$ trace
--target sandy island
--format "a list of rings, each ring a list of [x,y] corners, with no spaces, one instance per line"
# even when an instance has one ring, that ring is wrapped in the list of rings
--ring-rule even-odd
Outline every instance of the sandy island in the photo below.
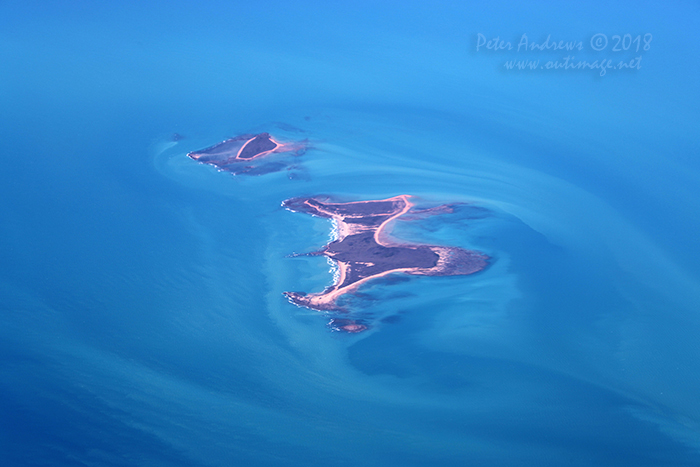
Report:
[[[401,195],[389,199],[343,203],[334,203],[313,198],[295,198],[283,202],[283,206],[291,210],[331,219],[336,223],[337,239],[329,243],[320,251],[310,254],[327,256],[337,263],[338,271],[335,284],[320,293],[309,294],[290,292],[284,293],[294,304],[321,311],[341,310],[336,300],[343,295],[354,292],[363,284],[375,278],[401,272],[405,274],[439,276],[473,274],[485,268],[489,258],[484,254],[455,247],[401,244],[390,241],[386,234],[387,224],[409,212],[413,206],[408,195]],[[334,329],[349,332],[360,332],[366,330],[368,326],[352,320],[335,320]]]

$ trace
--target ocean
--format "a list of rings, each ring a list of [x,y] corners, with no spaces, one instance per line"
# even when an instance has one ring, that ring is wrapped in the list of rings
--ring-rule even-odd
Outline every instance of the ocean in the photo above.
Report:
[[[592,2],[574,7],[547,2],[353,2],[175,3],[11,2],[0,4],[0,141],[3,157],[0,191],[0,464],[9,466],[456,465],[513,466],[700,466],[700,246],[699,94],[700,10],[693,2],[656,3]],[[322,196],[342,202],[384,199],[407,193],[419,208],[450,205],[452,211],[395,221],[390,233],[399,242],[460,247],[489,255],[489,267],[473,275],[419,276],[396,274],[367,283],[348,299],[349,314],[320,312],[290,304],[283,292],[319,293],[334,283],[334,264],[323,256],[308,256],[334,239],[333,222],[283,208],[287,198]],[[232,175],[186,156],[237,135],[264,133],[307,146],[303,155],[279,155],[280,164],[267,173]],[[344,315],[369,324],[363,333],[336,332],[327,323]]]

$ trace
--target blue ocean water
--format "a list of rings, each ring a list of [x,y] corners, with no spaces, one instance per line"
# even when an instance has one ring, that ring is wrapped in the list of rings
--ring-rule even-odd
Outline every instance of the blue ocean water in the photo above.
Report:
[[[3,168],[0,174],[0,456],[1,465],[181,466],[286,465],[692,466],[700,464],[700,303],[698,79],[700,9],[692,3],[591,2],[575,7],[543,2],[346,3],[176,3],[8,2],[0,5],[0,128]],[[471,276],[423,277],[368,283],[354,305],[372,329],[356,335],[330,332],[323,314],[287,303],[282,291],[319,292],[332,283],[332,271],[324,258],[291,255],[320,249],[332,235],[330,222],[282,209],[283,199],[321,194],[358,201],[410,194],[424,206],[458,202],[455,212],[396,224],[392,233],[401,240],[479,250],[493,258],[489,269]],[[258,176],[232,176],[186,158],[186,154],[235,135],[264,131],[309,141],[309,149],[290,170]],[[579,60],[640,60],[638,70],[506,69],[511,60],[563,61],[567,54]],[[581,41],[582,50],[516,50],[525,33],[531,42]],[[477,49],[480,35],[511,43],[512,50]],[[591,50],[595,34],[605,34],[609,42],[603,50]]]

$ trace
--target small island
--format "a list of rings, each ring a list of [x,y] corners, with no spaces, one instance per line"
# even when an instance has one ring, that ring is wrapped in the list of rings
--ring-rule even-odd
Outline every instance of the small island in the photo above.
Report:
[[[261,133],[256,135],[248,134],[238,136],[201,150],[190,152],[187,156],[201,163],[212,165],[223,171],[231,172],[235,175],[245,173],[257,175],[279,170],[286,165],[281,163],[258,167],[250,164],[258,160],[275,153],[293,153],[293,155],[302,155],[306,146],[302,143],[283,143],[276,140],[268,133]]]
[[[386,232],[388,223],[410,212],[413,206],[408,195],[400,195],[389,199],[340,203],[312,198],[294,198],[283,202],[283,206],[292,211],[305,213],[334,220],[337,238],[312,255],[323,255],[336,261],[338,270],[334,284],[321,293],[307,294],[295,292],[285,292],[288,299],[296,305],[320,311],[343,311],[336,303],[342,295],[355,292],[361,285],[373,279],[395,273],[436,276],[461,275],[473,274],[487,267],[489,257],[481,253],[455,247],[443,246],[400,244],[390,240]],[[347,332],[361,332],[367,329],[366,325],[347,319],[334,319],[331,324],[334,329]]]

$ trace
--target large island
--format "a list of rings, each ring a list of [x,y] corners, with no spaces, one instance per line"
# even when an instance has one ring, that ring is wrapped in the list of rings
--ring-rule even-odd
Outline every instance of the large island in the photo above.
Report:
[[[283,206],[293,211],[306,213],[334,220],[338,237],[319,251],[310,254],[327,256],[337,263],[338,273],[334,284],[321,293],[307,294],[295,292],[285,292],[286,297],[297,305],[324,311],[341,310],[336,301],[343,295],[355,292],[361,285],[373,279],[395,273],[438,276],[472,274],[485,268],[489,258],[484,254],[455,247],[403,244],[390,241],[386,232],[389,223],[409,212],[413,206],[408,195],[401,195],[389,199],[340,203],[312,198],[296,198],[285,201]],[[366,330],[367,326],[353,320],[336,320],[336,329],[348,332],[360,332]]]

